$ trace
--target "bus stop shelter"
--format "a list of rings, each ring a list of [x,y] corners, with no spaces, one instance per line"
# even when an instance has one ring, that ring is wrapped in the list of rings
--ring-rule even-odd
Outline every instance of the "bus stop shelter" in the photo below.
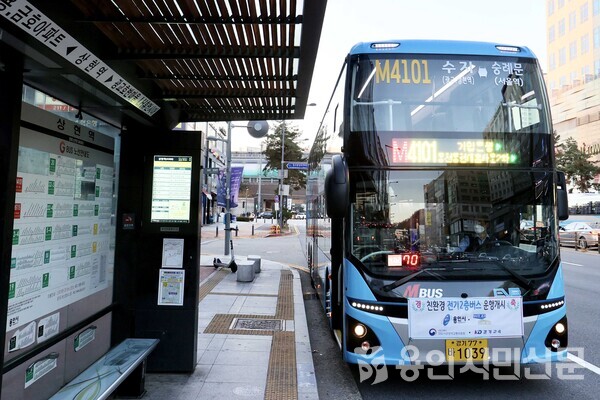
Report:
[[[327,1],[265,0],[132,0],[92,1],[1,0],[0,9],[0,187],[0,221],[0,310],[3,378],[0,382],[1,398],[46,398],[111,347],[130,337],[157,338],[161,341],[148,360],[149,371],[193,371],[198,307],[199,211],[201,164],[201,136],[196,132],[172,131],[180,122],[301,119],[304,115]],[[183,180],[185,200],[158,198],[157,189],[166,180]],[[160,287],[174,269],[182,277],[178,299],[161,298]],[[164,214],[160,201],[185,209]],[[26,383],[14,386],[15,376]],[[167,255],[177,254],[172,265]]]

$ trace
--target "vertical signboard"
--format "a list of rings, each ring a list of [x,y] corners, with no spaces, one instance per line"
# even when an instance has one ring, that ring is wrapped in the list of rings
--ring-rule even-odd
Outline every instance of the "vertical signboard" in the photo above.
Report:
[[[59,333],[59,328],[79,321],[69,320],[66,314],[69,306],[104,289],[112,290],[112,269],[114,254],[111,243],[114,233],[111,221],[113,211],[114,161],[114,139],[28,105],[24,104],[20,135],[11,260],[10,285],[7,322],[7,351],[12,352],[41,342]],[[105,304],[95,304],[85,311],[88,316],[111,304],[109,299]]]
[[[238,200],[239,190],[241,185],[243,173],[243,167],[232,167],[231,170],[230,186],[229,190],[230,194],[230,208],[236,208],[238,205]],[[219,183],[217,197],[217,205],[223,207],[227,205],[226,201],[227,195],[227,186],[226,182],[227,178],[227,171],[222,170],[219,175]]]

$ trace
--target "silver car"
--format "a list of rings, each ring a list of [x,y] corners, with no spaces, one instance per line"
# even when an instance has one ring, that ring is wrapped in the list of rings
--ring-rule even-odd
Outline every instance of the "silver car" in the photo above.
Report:
[[[572,222],[563,226],[560,226],[559,231],[559,239],[560,245],[585,249],[589,247],[598,247],[598,235],[600,235],[600,222],[579,222]]]

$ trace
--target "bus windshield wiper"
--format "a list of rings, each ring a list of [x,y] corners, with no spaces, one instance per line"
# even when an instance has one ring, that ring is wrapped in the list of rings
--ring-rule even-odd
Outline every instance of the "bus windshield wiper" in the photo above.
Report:
[[[512,276],[523,286],[527,289],[533,291],[534,287],[531,281],[522,275],[517,272],[513,269],[498,261],[492,261],[492,265],[497,266],[509,273]]]
[[[383,291],[388,292],[400,286],[416,277],[424,272],[426,272],[440,280],[446,279],[443,276],[428,269],[421,269],[421,270],[406,276],[390,284],[383,286],[382,289]]]

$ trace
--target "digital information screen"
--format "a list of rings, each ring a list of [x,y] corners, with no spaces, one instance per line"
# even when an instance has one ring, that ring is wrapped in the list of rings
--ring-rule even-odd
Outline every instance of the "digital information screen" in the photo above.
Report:
[[[192,156],[166,156],[158,155],[154,156],[153,169],[152,189],[151,212],[151,222],[156,223],[190,223],[191,186],[192,172]]]
[[[398,164],[513,164],[517,162],[518,158],[516,154],[506,150],[502,141],[492,140],[442,139],[434,139],[426,140],[413,138],[403,139],[392,139],[391,147],[392,149],[392,163]]]

